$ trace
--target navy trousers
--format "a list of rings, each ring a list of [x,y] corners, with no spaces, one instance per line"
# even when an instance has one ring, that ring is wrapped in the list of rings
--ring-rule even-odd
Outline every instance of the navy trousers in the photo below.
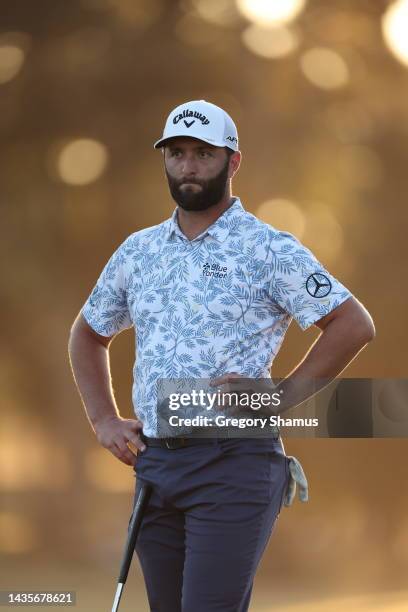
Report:
[[[153,491],[143,519],[135,549],[143,572],[151,612],[247,612],[256,570],[269,539],[282,506],[284,493],[289,479],[288,461],[280,440],[268,439],[209,439],[208,444],[191,446],[173,450],[159,447],[148,447],[146,451],[138,456],[135,467],[136,485],[134,504],[143,481],[152,485]]]

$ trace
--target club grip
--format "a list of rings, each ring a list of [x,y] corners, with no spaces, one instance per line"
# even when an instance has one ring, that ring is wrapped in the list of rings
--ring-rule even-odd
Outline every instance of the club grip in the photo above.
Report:
[[[128,536],[125,551],[122,562],[118,582],[125,584],[127,578],[134,550],[137,538],[144,512],[149,500],[152,490],[151,486],[147,484],[143,484],[139,492],[137,500],[134,507],[132,516],[128,530]]]

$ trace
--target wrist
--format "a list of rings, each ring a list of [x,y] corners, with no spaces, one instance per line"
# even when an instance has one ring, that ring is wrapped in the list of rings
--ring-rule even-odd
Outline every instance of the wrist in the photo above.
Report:
[[[108,413],[110,414],[105,414],[99,415],[95,417],[91,420],[92,425],[95,430],[99,428],[103,427],[108,424],[122,420],[122,417],[118,414],[120,413]]]

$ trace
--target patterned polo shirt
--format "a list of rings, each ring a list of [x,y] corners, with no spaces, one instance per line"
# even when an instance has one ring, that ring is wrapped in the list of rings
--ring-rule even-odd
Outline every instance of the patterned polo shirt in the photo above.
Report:
[[[109,259],[82,309],[83,316],[95,331],[104,336],[111,336],[125,329],[134,327],[136,338],[136,356],[133,372],[132,396],[135,413],[144,423],[144,434],[157,437],[157,384],[160,379],[211,378],[233,371],[250,378],[271,378],[270,369],[293,318],[303,331],[352,296],[351,292],[326,270],[309,249],[290,233],[278,230],[245,210],[239,198],[234,197],[231,205],[214,223],[193,240],[187,238],[178,226],[177,206],[170,218],[154,226],[137,231],[128,236]]]

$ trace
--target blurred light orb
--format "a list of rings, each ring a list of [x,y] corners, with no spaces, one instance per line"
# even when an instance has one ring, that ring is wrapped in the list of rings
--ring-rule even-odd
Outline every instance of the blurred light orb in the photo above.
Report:
[[[306,78],[314,85],[320,88],[328,90],[336,89],[344,86],[349,81],[349,73],[347,65],[341,56],[330,49],[324,48],[313,48],[303,54],[300,61],[302,70]]]
[[[303,9],[305,5],[305,0],[236,0],[237,8],[244,17],[256,24],[260,25],[285,24],[295,19]]]
[[[58,171],[61,178],[65,183],[81,186],[94,182],[101,176],[106,167],[108,159],[108,155],[106,147],[101,143],[92,139],[78,139],[69,143],[60,151],[58,159]]]
[[[281,198],[275,198],[263,202],[256,210],[255,215],[263,221],[282,231],[286,231],[295,235],[298,239],[302,238],[305,227],[305,218],[303,213],[295,203],[289,200]]]
[[[388,7],[382,18],[382,30],[385,41],[390,50],[400,62],[408,66],[408,0],[398,0]]]
[[[19,47],[14,45],[0,44],[0,84],[6,83],[12,80],[20,71],[23,65],[25,57],[24,51]]]
[[[11,411],[3,417],[2,426],[0,430],[0,490],[14,492],[37,490],[51,490],[62,489],[69,485],[72,475],[68,456],[65,448],[35,418]],[[31,435],[24,437],[24,454],[21,453],[21,434],[28,428]],[[54,469],[48,468],[51,463]],[[28,455],[29,461],[25,460]]]
[[[38,544],[38,537],[32,521],[22,515],[16,513],[6,512],[0,512],[0,552],[8,554],[20,554],[27,553],[36,548]]]
[[[288,55],[296,49],[299,41],[297,36],[285,26],[277,26],[269,27],[252,24],[242,32],[242,39],[246,47],[253,53],[262,57],[271,59],[280,58]]]

